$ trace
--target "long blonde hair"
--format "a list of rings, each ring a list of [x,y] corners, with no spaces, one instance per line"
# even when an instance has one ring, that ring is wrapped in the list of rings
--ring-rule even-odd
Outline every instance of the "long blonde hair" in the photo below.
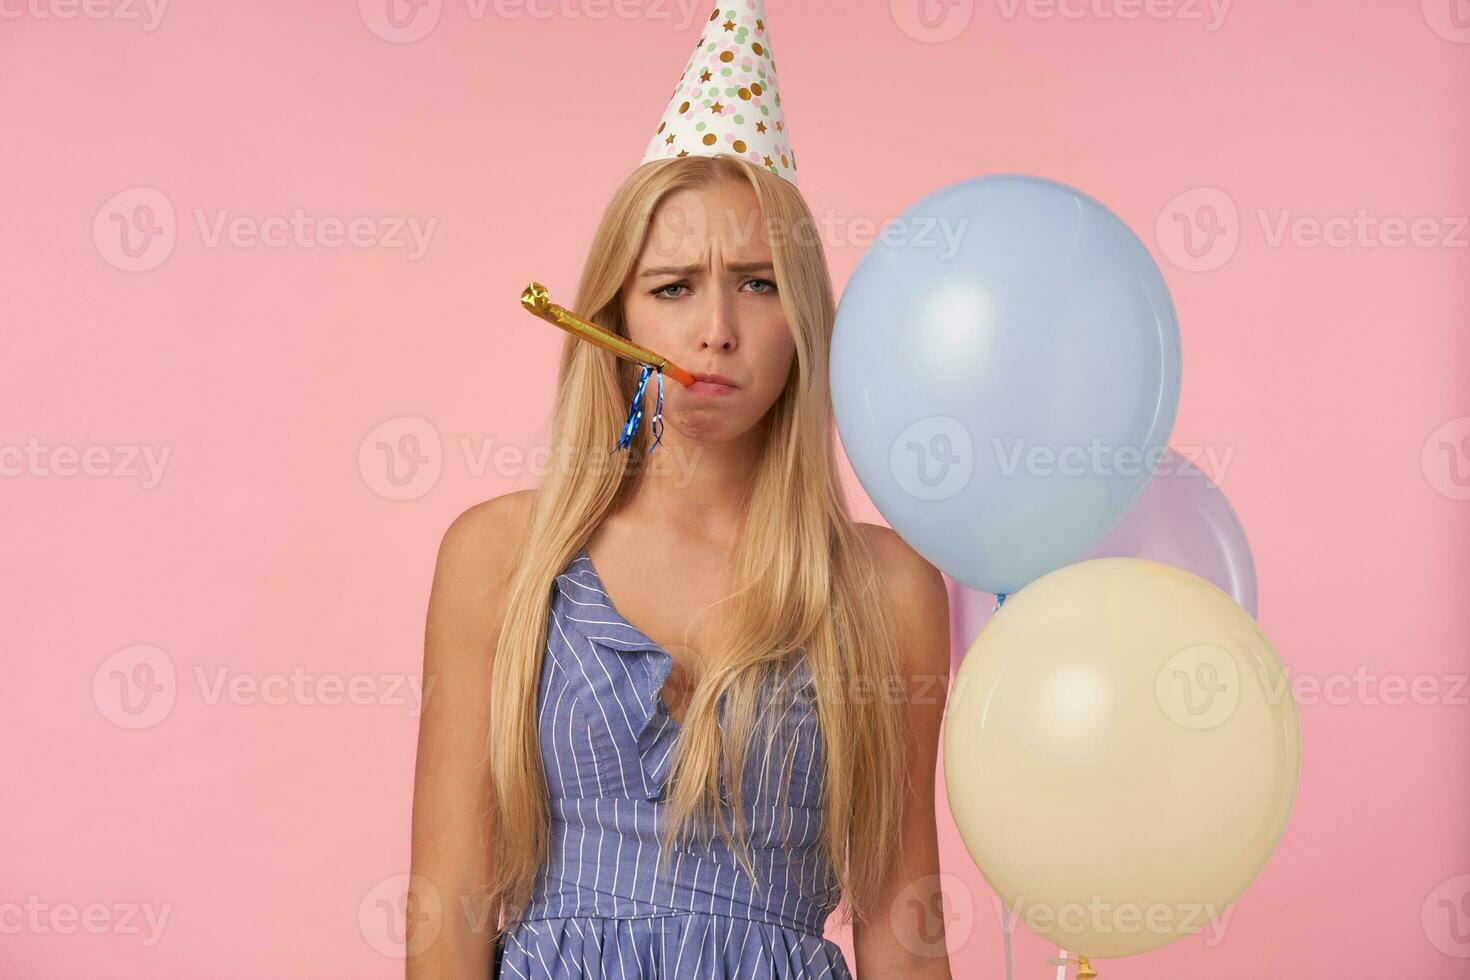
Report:
[[[836,304],[821,244],[808,233],[816,224],[795,185],[738,157],[697,155],[642,164],[616,191],[597,229],[572,310],[625,337],[620,290],[637,262],[654,210],[669,193],[744,178],[754,189],[770,237],[776,284],[796,346],[788,384],[763,421],[768,436],[746,493],[743,527],[731,559],[726,628],[688,705],[670,778],[664,857],[686,826],[704,832],[716,824],[737,854],[746,856],[739,777],[727,780],[737,828],[730,832],[720,800],[720,773],[741,774],[760,710],[763,680],[803,650],[811,675],[826,759],[821,791],[827,815],[819,842],[842,888],[842,921],[867,918],[900,847],[903,806],[912,776],[906,767],[907,722],[896,699],[851,696],[876,680],[898,676],[893,612],[885,607],[868,544],[849,515],[836,464],[827,365]],[[634,485],[650,439],[646,417],[629,450],[611,455],[635,387],[638,366],[569,336],[561,353],[552,424],[552,463],[539,486],[508,592],[507,609],[494,657],[488,754],[492,780],[488,828],[499,839],[485,897],[493,934],[503,912],[508,926],[528,904],[550,840],[548,791],[538,741],[537,698],[554,580]],[[724,732],[716,709],[724,699]]]

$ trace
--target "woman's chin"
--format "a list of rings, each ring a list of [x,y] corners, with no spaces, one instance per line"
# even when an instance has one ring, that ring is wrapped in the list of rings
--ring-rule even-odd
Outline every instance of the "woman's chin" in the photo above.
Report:
[[[694,442],[719,443],[735,440],[747,432],[751,426],[742,414],[733,412],[723,406],[698,404],[681,407],[676,414],[670,413],[672,424],[683,437]]]

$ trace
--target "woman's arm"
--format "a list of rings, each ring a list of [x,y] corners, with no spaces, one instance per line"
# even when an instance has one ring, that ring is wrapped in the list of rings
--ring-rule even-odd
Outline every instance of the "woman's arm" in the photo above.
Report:
[[[406,977],[410,980],[439,980],[490,976],[493,924],[475,897],[485,887],[495,848],[485,816],[490,790],[489,769],[485,759],[490,703],[490,670],[499,633],[516,534],[525,526],[523,510],[531,491],[521,491],[489,500],[465,511],[449,526],[440,545],[428,607],[423,668],[426,697],[419,727],[412,813],[410,898],[406,926]]]
[[[863,524],[895,609],[903,683],[911,733],[907,756],[913,775],[913,788],[906,806],[901,853],[871,921],[865,926],[854,921],[853,937],[858,979],[899,977],[909,980],[952,980],[946,945],[937,838],[935,784],[938,742],[950,678],[950,644],[948,592],[942,575],[891,529]]]

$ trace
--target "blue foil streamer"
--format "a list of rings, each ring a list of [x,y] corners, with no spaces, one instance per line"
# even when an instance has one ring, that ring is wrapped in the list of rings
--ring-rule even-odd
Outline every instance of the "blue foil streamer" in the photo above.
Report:
[[[650,374],[656,374],[656,384],[657,392],[655,412],[651,422],[651,430],[654,435],[654,440],[647,451],[651,453],[661,440],[663,429],[662,415],[663,395],[662,373],[644,364],[632,400],[629,413],[613,451],[629,448],[643,417],[644,412],[642,400]]]

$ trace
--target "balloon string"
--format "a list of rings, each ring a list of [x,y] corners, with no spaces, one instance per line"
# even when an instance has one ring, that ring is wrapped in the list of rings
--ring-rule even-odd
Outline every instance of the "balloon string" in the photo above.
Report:
[[[1005,980],[1012,980],[1012,959],[1010,929],[1010,910],[1002,902],[1001,913],[1001,921],[1003,936],[1004,960],[1004,974]]]
[[[662,415],[663,397],[662,370],[657,370],[644,364],[634,393],[628,415],[613,451],[629,447],[643,417],[643,397],[650,374],[656,374],[656,382],[657,394],[655,412],[650,425],[655,438],[647,451],[651,453],[661,440],[663,429]]]

